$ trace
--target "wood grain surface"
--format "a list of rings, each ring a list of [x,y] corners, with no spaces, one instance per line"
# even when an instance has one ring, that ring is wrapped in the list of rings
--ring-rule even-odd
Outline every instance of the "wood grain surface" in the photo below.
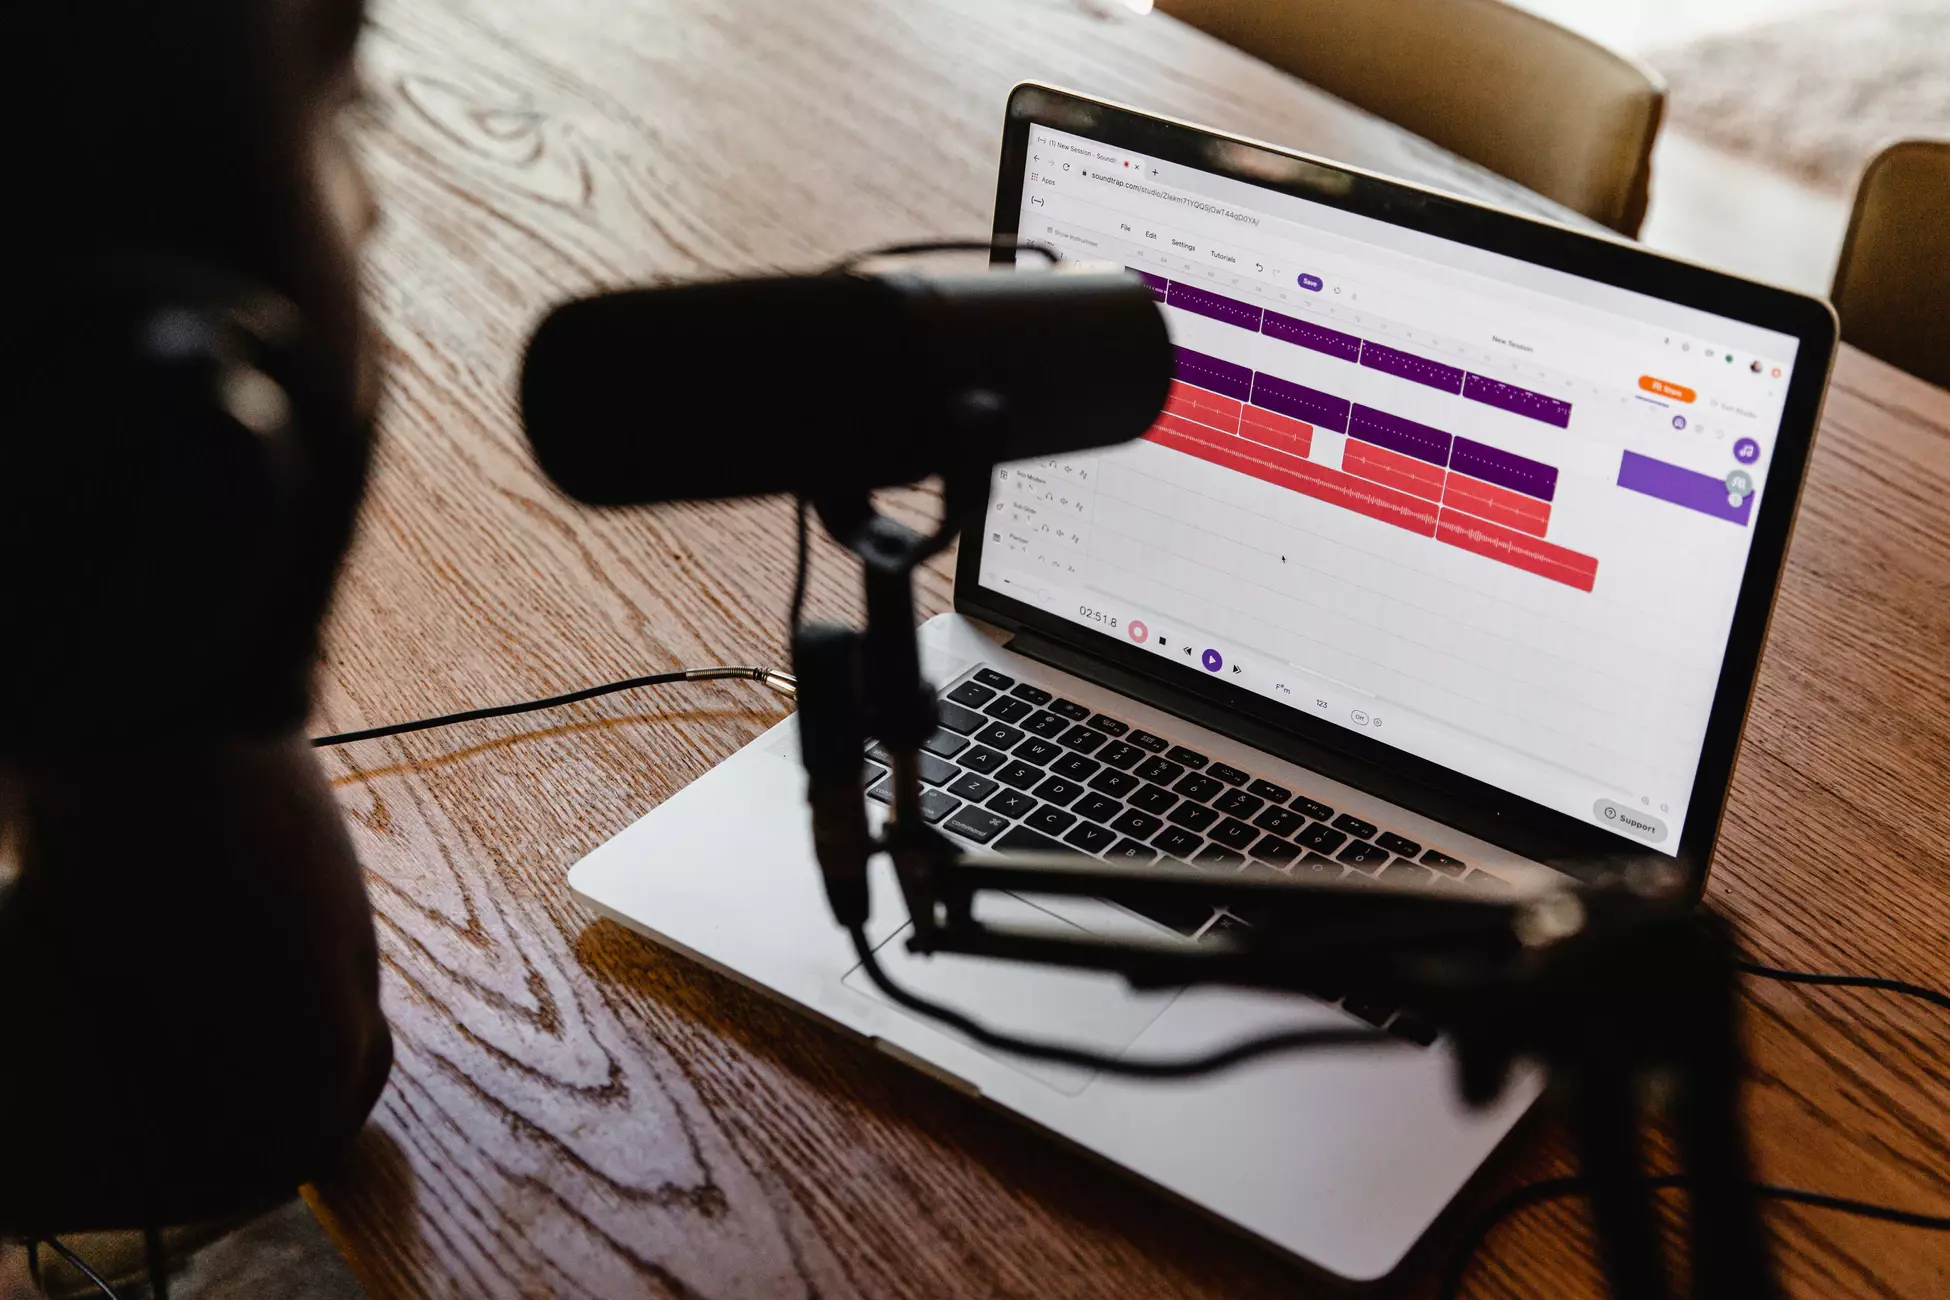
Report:
[[[391,376],[375,479],[330,631],[316,731],[343,730],[685,665],[781,662],[793,534],[784,502],[589,514],[543,485],[520,438],[511,392],[523,335],[550,301],[598,286],[815,264],[878,241],[987,231],[1003,97],[1017,79],[1040,78],[1548,214],[1549,205],[1171,22],[1055,0],[379,0],[363,58],[377,101],[362,136],[386,216],[368,271]],[[568,865],[781,717],[780,703],[749,683],[684,686],[331,752],[327,760],[371,877],[399,1062],[355,1164],[312,1198],[374,1297],[1290,1296],[1322,1290],[1306,1272],[943,1088],[585,912],[567,896]],[[1950,829],[1943,766],[1950,749],[1950,397],[1849,352],[1836,378],[1710,889],[1761,960],[1950,980]],[[1950,1017],[1887,996],[1768,987],[1753,990],[1754,1120],[1768,1178],[1923,1209],[1950,1210]],[[1944,1239],[1806,1210],[1771,1211],[1794,1296],[1950,1294]],[[1472,1296],[1579,1296],[1596,1290],[1580,1211],[1569,1205],[1533,1211],[1496,1233],[1472,1277]],[[1464,1198],[1471,1208],[1513,1183],[1565,1170],[1560,1142],[1542,1122]],[[851,609],[852,569],[825,547],[814,574],[815,609]],[[1421,1295],[1454,1227],[1440,1228],[1402,1287]],[[929,612],[948,605],[946,566],[933,567],[920,594]],[[901,508],[925,514],[934,500],[918,489]]]

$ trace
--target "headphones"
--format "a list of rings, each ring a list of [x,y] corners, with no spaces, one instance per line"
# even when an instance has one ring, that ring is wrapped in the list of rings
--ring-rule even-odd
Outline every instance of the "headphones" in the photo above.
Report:
[[[9,632],[0,638],[0,753],[13,746],[85,746],[132,734],[194,739],[280,733],[303,722],[317,632],[363,486],[370,431],[358,414],[346,365],[329,357],[295,304],[261,284],[216,267],[181,260],[111,259],[59,277],[43,276],[0,336],[0,598]],[[113,688],[134,668],[146,679],[138,691]]]

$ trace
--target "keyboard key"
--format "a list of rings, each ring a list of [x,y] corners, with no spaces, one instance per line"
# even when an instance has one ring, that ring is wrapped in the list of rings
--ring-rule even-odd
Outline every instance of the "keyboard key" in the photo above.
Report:
[[[1292,792],[1286,788],[1265,780],[1253,780],[1247,788],[1251,794],[1269,802],[1282,804],[1292,797]]]
[[[922,753],[917,755],[920,779],[925,785],[940,786],[948,784],[960,774],[960,770],[953,764],[932,754]]]
[[[1338,861],[1367,871],[1388,862],[1390,856],[1387,852],[1363,841],[1356,840],[1351,842],[1336,855]]]
[[[1334,816],[1334,809],[1322,803],[1304,796],[1299,796],[1292,801],[1291,806],[1316,821],[1325,821]]]
[[[1079,820],[1074,814],[1057,807],[1045,804],[1024,820],[1024,824],[1050,836],[1060,836]]]
[[[996,699],[983,709],[984,713],[1006,723],[1014,723],[1020,721],[1032,711],[1029,703],[1013,697],[1003,696]]]
[[[1294,836],[1295,840],[1303,846],[1322,854],[1331,854],[1348,839],[1345,834],[1317,822],[1309,825],[1305,830]]]
[[[962,801],[939,789],[927,789],[922,792],[920,799],[920,806],[924,820],[931,824],[939,822],[962,805]]]
[[[997,721],[987,726],[974,737],[977,743],[1004,750],[1010,749],[1024,738],[1025,732]]]
[[[1046,802],[1066,807],[1085,792],[1082,786],[1059,777],[1050,777],[1034,789],[1033,794]]]
[[[1305,818],[1290,809],[1275,807],[1270,807],[1253,820],[1254,825],[1275,835],[1290,836],[1307,825]]]
[[[922,745],[925,751],[945,758],[952,757],[963,749],[967,748],[970,742],[964,737],[946,729],[939,729]]]
[[[1109,736],[1116,737],[1125,734],[1128,730],[1128,724],[1101,714],[1096,714],[1088,719],[1088,725],[1101,731]]]
[[[1252,845],[1260,836],[1260,831],[1240,820],[1227,818],[1209,832],[1210,838],[1216,842],[1230,849],[1242,850]]]
[[[1432,1045],[1439,1033],[1435,1026],[1411,1012],[1399,1012],[1388,1026],[1388,1033],[1424,1047]]]
[[[1167,820],[1176,825],[1182,826],[1194,831],[1202,832],[1220,818],[1219,814],[1209,807],[1195,802],[1186,801],[1181,803],[1167,815]]]
[[[1242,819],[1252,817],[1264,804],[1264,800],[1243,790],[1234,789],[1226,792],[1212,802],[1213,807],[1226,815]]]
[[[1301,850],[1290,842],[1273,835],[1266,835],[1251,849],[1251,856],[1259,861],[1281,864],[1291,863],[1300,856]]]
[[[1122,798],[1142,784],[1135,775],[1106,768],[1094,776],[1088,783],[1090,788],[1116,798]]]
[[[1005,788],[1000,790],[985,803],[985,807],[996,813],[1013,819],[1025,816],[1037,807],[1037,800],[1025,791]]]
[[[1012,752],[1016,758],[1039,765],[1045,765],[1063,752],[1057,745],[1052,742],[1034,737],[1023,740]]]
[[[938,706],[941,726],[960,735],[969,735],[981,727],[985,721],[982,715],[959,704],[943,700]]]
[[[1071,852],[1058,841],[1036,830],[1020,825],[1013,828],[996,841],[992,847],[999,851],[1033,852],[1040,853],[1066,853]]]
[[[1147,840],[1163,828],[1164,823],[1160,818],[1135,808],[1129,808],[1110,823],[1111,829],[1138,840]]]
[[[972,773],[965,773],[947,787],[947,792],[963,799],[979,802],[985,800],[998,789],[998,783],[987,777]]]
[[[1339,881],[1345,873],[1341,865],[1317,853],[1309,853],[1291,868],[1291,877],[1318,883]]]
[[[1193,858],[1193,865],[1203,867],[1223,869],[1236,868],[1246,860],[1237,852],[1217,844],[1209,844]]]
[[[1150,862],[1156,859],[1156,852],[1137,840],[1127,838],[1120,841],[1110,850],[1103,855],[1109,861]]]
[[[1435,878],[1435,873],[1404,859],[1399,859],[1377,873],[1376,878],[1390,884],[1405,885],[1428,886]]]
[[[888,773],[889,769],[883,765],[871,762],[863,764],[863,784],[869,785]]]
[[[1397,855],[1412,859],[1421,851],[1421,845],[1392,832],[1383,832],[1375,838],[1375,844]]]
[[[1091,709],[1066,699],[1058,699],[1048,704],[1051,711],[1075,722],[1083,722],[1091,716]]]
[[[979,773],[991,773],[1009,762],[1006,755],[995,750],[979,746],[960,755],[958,760],[963,767]]]
[[[1489,894],[1505,894],[1513,891],[1514,887],[1508,882],[1485,871],[1477,870],[1469,873],[1463,880],[1464,886]]]
[[[1174,791],[1186,797],[1203,803],[1226,788],[1222,783],[1206,775],[1195,773],[1185,777],[1173,786]]]
[[[1040,768],[1019,760],[1012,760],[993,774],[1003,783],[1020,790],[1026,790],[1041,781],[1045,774]]]
[[[1014,685],[1014,679],[992,669],[981,668],[973,676],[973,680],[997,690],[1006,690]]]
[[[1116,834],[1102,826],[1090,821],[1081,821],[1063,837],[1063,842],[1093,854],[1099,853],[1118,840]]]
[[[1170,747],[1168,742],[1163,738],[1142,730],[1136,730],[1129,733],[1126,738],[1129,743],[1154,754],[1162,754]]]
[[[1051,772],[1069,779],[1081,782],[1086,781],[1099,771],[1100,765],[1097,761],[1071,752],[1053,761],[1048,767]]]
[[[866,752],[869,756],[884,765],[891,765],[891,753],[882,742],[875,740],[868,745]]]
[[[1187,768],[1203,768],[1208,762],[1207,757],[1182,746],[1174,746],[1166,755],[1170,760]]]
[[[870,788],[868,792],[869,797],[881,803],[891,805],[893,797],[891,781],[883,779]]]
[[[1377,827],[1350,814],[1342,814],[1332,823],[1335,828],[1346,832],[1360,839],[1368,839],[1376,833]]]
[[[1247,773],[1222,762],[1213,762],[1206,769],[1207,774],[1230,785],[1237,786],[1244,785],[1249,778]]]
[[[1152,839],[1152,846],[1167,856],[1183,860],[1189,858],[1204,842],[1201,836],[1181,827],[1168,827]]]
[[[1144,751],[1132,745],[1119,741],[1106,746],[1097,754],[1097,758],[1108,766],[1120,769],[1128,769],[1144,757]]]
[[[1342,1005],[1349,1012],[1378,1027],[1385,1025],[1397,1009],[1393,1004],[1369,994],[1356,993],[1346,998]]]
[[[1176,795],[1156,785],[1146,785],[1126,798],[1132,805],[1150,813],[1162,813],[1178,801]]]
[[[1117,800],[1100,794],[1091,794],[1085,796],[1074,804],[1070,810],[1085,820],[1105,825],[1116,816],[1123,806]]]
[[[1461,876],[1467,868],[1466,863],[1431,848],[1422,854],[1421,863],[1453,877]]]
[[[1141,764],[1135,769],[1136,775],[1149,782],[1161,785],[1168,785],[1184,774],[1186,770],[1183,766],[1161,758],[1154,757]]]
[[[949,692],[946,698],[958,705],[974,709],[981,708],[995,698],[997,691],[972,679]]]
[[[1033,706],[1040,707],[1047,704],[1052,698],[1051,692],[1025,682],[1016,684],[1010,691],[1011,695],[1025,700]]]
[[[1077,725],[1061,737],[1061,744],[1078,752],[1089,753],[1103,745],[1107,738],[1103,733],[1084,725]]]
[[[981,844],[987,844],[1009,824],[1006,819],[971,804],[965,805],[944,823],[944,829]]]
[[[1039,710],[1022,723],[1024,730],[1040,737],[1053,739],[1068,730],[1071,724],[1057,715],[1046,710]]]

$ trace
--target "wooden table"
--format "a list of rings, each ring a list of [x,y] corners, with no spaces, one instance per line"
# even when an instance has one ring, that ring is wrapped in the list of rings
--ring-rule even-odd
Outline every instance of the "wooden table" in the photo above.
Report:
[[[332,730],[536,695],[670,666],[781,662],[791,534],[782,502],[589,515],[556,497],[531,468],[510,398],[521,339],[546,303],[592,286],[817,263],[878,241],[987,230],[1003,95],[1018,78],[1045,79],[1540,211],[1549,205],[1162,18],[1104,17],[1067,0],[381,0],[364,55],[380,104],[363,138],[387,214],[369,269],[392,376],[375,481],[331,629],[317,729]],[[779,703],[754,686],[673,688],[550,714],[362,745],[327,757],[371,877],[399,1060],[354,1168],[314,1198],[374,1296],[1275,1296],[1316,1290],[1300,1270],[935,1084],[584,912],[566,894],[567,866],[782,716]],[[1950,750],[1950,398],[1849,351],[1837,374],[1710,891],[1763,960],[1950,980],[1950,822],[1942,766]],[[1750,1100],[1768,1178],[1920,1208],[1950,1209],[1950,1018],[1898,998],[1763,986],[1750,999],[1757,1074]],[[1795,1295],[1950,1295],[1944,1239],[1809,1210],[1772,1212]],[[1580,1212],[1569,1206],[1530,1212],[1497,1234],[1474,1276],[1473,1295],[1575,1295],[1594,1288]],[[1559,1142],[1543,1127],[1468,1199],[1565,1168]],[[817,608],[848,607],[851,572],[824,551],[813,593]],[[930,612],[949,603],[944,565],[922,591]]]

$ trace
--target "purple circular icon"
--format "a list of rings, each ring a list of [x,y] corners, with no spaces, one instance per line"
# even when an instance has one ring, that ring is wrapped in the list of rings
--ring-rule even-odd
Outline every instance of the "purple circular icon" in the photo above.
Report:
[[[1742,438],[1735,443],[1733,450],[1735,459],[1742,464],[1752,464],[1756,462],[1761,452],[1757,442],[1751,438]]]
[[[1218,672],[1223,666],[1223,659],[1219,652],[1213,649],[1206,648],[1201,655],[1201,663],[1208,672]]]
[[[1676,415],[1672,417],[1672,426],[1678,430],[1684,430],[1687,426],[1686,418],[1682,415]]]

